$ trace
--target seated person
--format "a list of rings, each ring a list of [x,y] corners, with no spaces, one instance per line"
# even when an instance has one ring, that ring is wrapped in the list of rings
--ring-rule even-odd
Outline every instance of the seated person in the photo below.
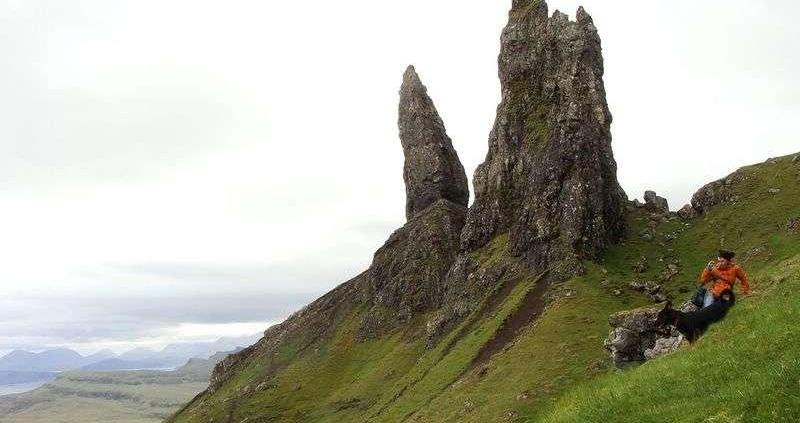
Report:
[[[703,307],[707,307],[715,302],[725,300],[721,297],[724,291],[731,291],[738,278],[741,284],[742,293],[748,296],[750,289],[748,277],[742,267],[732,261],[735,255],[733,251],[720,250],[718,259],[715,261],[710,261],[700,276],[700,283],[704,285],[713,281],[711,288],[707,292]]]

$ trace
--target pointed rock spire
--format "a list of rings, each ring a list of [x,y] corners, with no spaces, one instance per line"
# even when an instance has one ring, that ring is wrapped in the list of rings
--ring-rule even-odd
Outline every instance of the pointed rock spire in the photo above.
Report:
[[[462,248],[469,251],[479,248],[500,234],[508,233],[511,254],[525,256],[536,269],[558,267],[557,275],[565,277],[580,271],[580,259],[597,257],[605,247],[621,237],[624,231],[624,205],[628,199],[617,180],[610,133],[611,116],[606,101],[603,80],[603,63],[600,39],[590,16],[583,8],[578,9],[575,22],[562,13],[547,17],[547,3],[543,0],[514,0],[508,23],[502,34],[499,67],[502,90],[502,99],[489,140],[489,150],[485,162],[477,168],[474,178],[475,198],[462,234]]]
[[[469,198],[468,184],[464,169],[452,144],[451,140],[447,135],[443,122],[413,66],[409,66],[404,75],[400,94],[399,119],[398,123],[401,141],[405,156],[404,177],[406,188],[406,215],[409,220],[417,213],[423,210],[438,200],[445,199],[462,206],[467,206]]]

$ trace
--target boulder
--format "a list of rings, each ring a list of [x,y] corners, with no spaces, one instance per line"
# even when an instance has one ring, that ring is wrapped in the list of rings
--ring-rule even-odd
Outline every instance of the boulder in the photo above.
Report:
[[[695,209],[693,208],[691,204],[686,204],[677,212],[680,217],[686,220],[692,219],[692,218],[696,217],[697,213]]]
[[[659,213],[669,213],[669,208],[668,203],[666,199],[657,195],[655,191],[649,190],[644,193],[645,206],[649,211]]]
[[[611,329],[608,336],[604,341],[604,346],[609,352],[615,366],[620,367],[641,362],[672,351],[678,348],[683,341],[682,337],[675,329],[668,325],[663,325],[658,322],[659,313],[664,309],[665,303],[630,310],[624,311],[613,314],[608,318]]]
[[[666,338],[660,338],[656,339],[654,346],[644,350],[644,356],[646,360],[650,360],[659,356],[671,353],[678,349],[684,341],[684,336],[680,333],[675,336],[671,336]]]

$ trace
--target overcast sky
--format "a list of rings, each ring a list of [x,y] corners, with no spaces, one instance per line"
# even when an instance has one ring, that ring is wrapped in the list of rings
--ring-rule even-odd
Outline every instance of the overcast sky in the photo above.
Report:
[[[484,157],[499,95],[496,59],[510,1],[445,0],[231,1],[0,0],[0,346],[0,350],[68,345],[86,352],[108,345],[116,349],[257,332],[368,266],[374,251],[404,220],[403,157],[396,126],[399,83],[406,65],[415,64],[436,103],[469,175]],[[552,0],[549,7],[572,14],[581,2],[593,16],[603,41],[608,99],[615,120],[612,128],[620,181],[632,199],[651,187],[667,198],[675,210],[699,187],[744,165],[800,150],[796,129],[800,100],[800,48],[799,3],[792,1],[653,1]]]

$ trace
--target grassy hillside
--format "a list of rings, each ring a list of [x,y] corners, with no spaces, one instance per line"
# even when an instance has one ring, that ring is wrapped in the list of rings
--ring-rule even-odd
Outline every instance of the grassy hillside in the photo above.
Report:
[[[361,310],[354,310],[340,320],[336,334],[306,349],[293,348],[289,341],[277,356],[255,360],[215,392],[196,399],[170,422],[412,421],[417,422],[473,421],[661,421],[666,420],[691,421],[717,416],[716,421],[791,421],[797,418],[800,372],[798,366],[798,333],[791,320],[797,313],[800,283],[800,235],[793,219],[800,218],[800,163],[786,157],[741,169],[730,180],[731,200],[690,221],[653,216],[639,208],[630,211],[628,240],[610,249],[600,263],[588,263],[586,275],[552,288],[550,302],[540,310],[530,294],[542,285],[538,275],[524,274],[502,282],[480,307],[431,350],[424,347],[424,318],[387,337],[357,343],[355,336]],[[701,268],[722,246],[740,252],[740,261],[751,274],[754,295],[739,302],[724,323],[715,326],[703,340],[668,357],[622,371],[612,369],[601,342],[608,332],[607,319],[610,313],[650,303],[649,299],[627,287],[630,281],[659,281],[674,298],[687,298]],[[505,252],[508,237],[500,236],[480,253],[484,269],[512,260]],[[535,321],[515,332],[521,316],[535,312]],[[647,269],[635,269],[644,260]],[[668,275],[670,265],[678,274]],[[648,238],[639,235],[647,228]]]
[[[604,421],[627,422],[696,421],[745,422],[753,421],[772,422],[800,422],[800,329],[796,323],[800,312],[800,254],[756,273],[761,291],[759,295],[738,305],[727,319],[713,328],[698,342],[673,355],[647,363],[639,368],[602,377],[569,391],[544,415],[547,422]]]
[[[213,363],[207,360],[193,360],[189,366],[173,372],[153,371],[122,371],[106,372],[74,371],[63,374],[53,381],[33,391],[0,398],[0,423],[153,423],[162,421],[198,392],[207,386],[210,367]]]
[[[738,170],[732,189],[738,201],[713,208],[706,216],[696,220],[674,242],[676,252],[691,268],[699,268],[707,257],[697,253],[725,245],[742,253],[742,261],[750,274],[756,294],[739,302],[724,321],[716,325],[698,342],[672,355],[629,370],[610,374],[573,388],[539,416],[547,422],[598,421],[709,421],[732,422],[761,421],[800,421],[800,331],[796,323],[800,313],[800,162],[792,162],[790,156]]]

